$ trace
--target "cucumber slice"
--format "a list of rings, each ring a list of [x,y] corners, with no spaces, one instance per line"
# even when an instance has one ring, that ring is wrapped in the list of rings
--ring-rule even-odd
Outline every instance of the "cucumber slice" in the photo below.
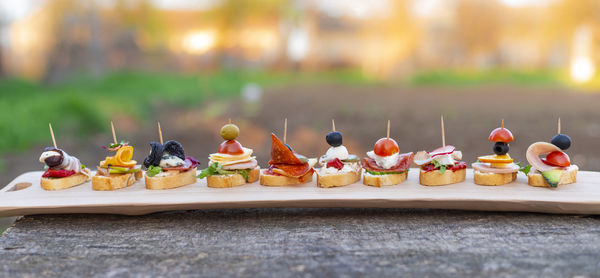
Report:
[[[560,181],[563,171],[561,170],[552,170],[544,172],[541,173],[543,177],[546,181],[551,187],[557,187]]]
[[[361,159],[357,156],[352,154],[350,154],[347,159],[341,160],[343,162],[357,162]]]

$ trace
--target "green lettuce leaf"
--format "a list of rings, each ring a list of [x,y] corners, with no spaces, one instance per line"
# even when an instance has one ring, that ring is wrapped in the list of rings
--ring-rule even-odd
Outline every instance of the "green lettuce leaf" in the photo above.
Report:
[[[439,170],[440,174],[443,174],[446,170],[446,165],[443,165],[436,160],[432,160],[432,162],[437,169],[439,166]]]
[[[517,162],[516,165],[517,165],[521,168],[518,170],[522,172],[526,175],[528,175],[528,174],[531,170],[532,165],[531,167],[531,165],[522,166],[525,164],[522,162]]]
[[[146,173],[148,177],[153,177],[162,172],[162,168],[160,167],[151,165],[148,169]]]
[[[229,170],[227,170],[223,169],[223,165],[220,164],[216,162],[214,162],[205,169],[201,171],[201,173],[196,177],[200,179],[210,176],[215,175],[225,175],[239,173],[247,182],[249,178],[249,175],[252,169]]]

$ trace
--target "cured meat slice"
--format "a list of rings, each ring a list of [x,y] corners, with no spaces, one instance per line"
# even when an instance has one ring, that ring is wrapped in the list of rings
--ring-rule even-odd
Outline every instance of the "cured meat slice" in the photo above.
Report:
[[[292,177],[300,177],[307,173],[307,172],[311,170],[311,166],[307,163],[303,163],[305,164],[273,164],[272,172],[275,173],[285,176]]]
[[[268,163],[269,165],[274,164],[281,164],[300,165],[304,163],[297,158],[294,154],[279,138],[272,133],[271,135],[272,139],[271,159]]]
[[[394,166],[389,169],[385,169],[377,165],[376,161],[372,158],[366,157],[362,159],[363,167],[364,168],[370,171],[377,172],[400,172],[404,171],[408,169],[413,160],[414,154],[412,152],[408,153],[400,154],[397,162]]]

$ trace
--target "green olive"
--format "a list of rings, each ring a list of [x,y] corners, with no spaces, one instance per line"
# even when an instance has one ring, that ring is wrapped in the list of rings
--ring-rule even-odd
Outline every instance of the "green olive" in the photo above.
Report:
[[[239,134],[239,129],[236,125],[232,124],[225,124],[221,129],[220,134],[223,139],[228,140],[234,140]]]

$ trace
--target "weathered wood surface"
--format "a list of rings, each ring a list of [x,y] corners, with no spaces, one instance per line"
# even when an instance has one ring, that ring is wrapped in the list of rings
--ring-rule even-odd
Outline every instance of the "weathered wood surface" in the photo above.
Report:
[[[2,277],[36,276],[69,277],[204,276],[284,277],[288,276],[317,277],[345,276],[400,277],[472,276],[597,277],[600,272],[600,218],[596,216],[555,215],[527,213],[384,209],[233,209],[163,213],[141,216],[95,215],[62,215],[28,216],[21,219],[0,238],[0,258],[3,263],[0,273]]]

